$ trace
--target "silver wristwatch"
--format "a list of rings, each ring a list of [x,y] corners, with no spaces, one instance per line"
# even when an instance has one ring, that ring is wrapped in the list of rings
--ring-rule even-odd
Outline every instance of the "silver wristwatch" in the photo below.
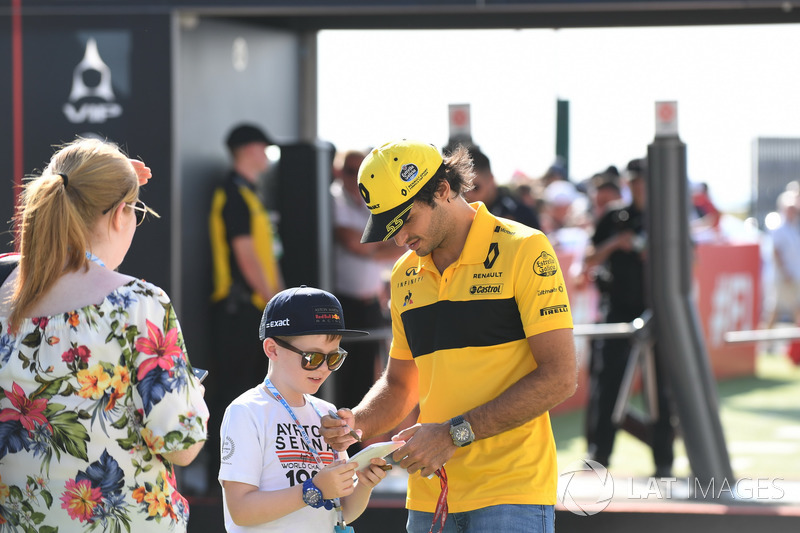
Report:
[[[454,445],[458,447],[463,447],[468,445],[475,440],[475,436],[470,424],[460,415],[450,419],[450,432]]]

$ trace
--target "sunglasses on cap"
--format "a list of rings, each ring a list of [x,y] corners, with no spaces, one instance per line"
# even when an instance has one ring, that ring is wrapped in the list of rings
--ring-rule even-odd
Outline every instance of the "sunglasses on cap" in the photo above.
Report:
[[[338,347],[336,351],[326,354],[319,352],[306,352],[302,351],[288,343],[276,337],[272,337],[276,344],[286,349],[301,355],[301,367],[306,370],[311,371],[315,370],[321,366],[323,362],[327,362],[328,369],[332,371],[338,370],[342,365],[348,353],[348,352]]]

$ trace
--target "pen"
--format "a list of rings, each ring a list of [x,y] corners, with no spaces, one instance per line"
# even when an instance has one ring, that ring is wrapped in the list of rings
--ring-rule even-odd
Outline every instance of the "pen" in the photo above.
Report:
[[[356,432],[351,428],[347,425],[345,425],[349,430],[349,434],[353,437],[359,442],[361,442],[361,440]],[[340,418],[333,410],[329,410],[329,415],[335,419],[337,419],[341,420],[341,416]]]

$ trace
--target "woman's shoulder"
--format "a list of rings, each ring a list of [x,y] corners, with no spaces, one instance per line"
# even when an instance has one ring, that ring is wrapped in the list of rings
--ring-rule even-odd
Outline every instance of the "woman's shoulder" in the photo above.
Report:
[[[136,314],[146,317],[151,316],[156,309],[168,312],[168,308],[172,305],[170,298],[164,290],[158,286],[143,279],[135,278],[130,278],[123,284],[117,287],[107,295],[101,306],[110,306],[116,308],[124,308],[125,312],[132,316]]]
[[[126,293],[134,292],[148,296],[152,296],[162,300],[169,301],[169,297],[163,289],[156,285],[143,279],[125,276],[127,278],[124,283],[118,286],[113,292]]]

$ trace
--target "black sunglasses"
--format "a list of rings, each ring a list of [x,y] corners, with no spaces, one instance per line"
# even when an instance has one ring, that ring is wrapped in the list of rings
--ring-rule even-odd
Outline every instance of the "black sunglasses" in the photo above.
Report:
[[[301,363],[302,368],[309,371],[315,370],[321,366],[323,362],[327,362],[329,370],[334,371],[338,370],[342,365],[348,353],[348,352],[341,348],[337,348],[337,350],[328,354],[324,354],[320,352],[306,352],[302,351],[288,343],[274,336],[273,339],[277,345],[294,352],[302,356]]]

